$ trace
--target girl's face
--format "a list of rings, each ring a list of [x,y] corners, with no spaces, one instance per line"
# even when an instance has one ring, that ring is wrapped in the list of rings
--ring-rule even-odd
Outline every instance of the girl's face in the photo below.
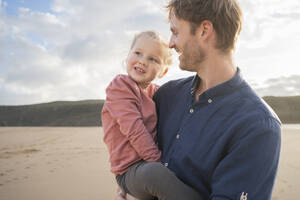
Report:
[[[163,59],[166,52],[165,47],[161,46],[163,45],[156,40],[146,36],[142,36],[137,39],[134,45],[130,51],[128,56],[126,60],[127,68],[127,72],[130,77],[142,88],[146,88],[155,78],[164,75],[164,63]]]

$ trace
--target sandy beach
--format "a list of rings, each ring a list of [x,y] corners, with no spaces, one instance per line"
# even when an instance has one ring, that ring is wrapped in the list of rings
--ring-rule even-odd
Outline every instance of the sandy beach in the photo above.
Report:
[[[37,127],[4,127],[0,129],[0,200],[68,200],[113,200],[116,189],[114,177],[109,170],[108,154],[105,146],[102,141],[102,129],[98,127],[79,128]],[[272,200],[298,200],[300,197],[297,190],[300,186],[300,125],[284,125],[282,133],[282,145],[280,165]]]

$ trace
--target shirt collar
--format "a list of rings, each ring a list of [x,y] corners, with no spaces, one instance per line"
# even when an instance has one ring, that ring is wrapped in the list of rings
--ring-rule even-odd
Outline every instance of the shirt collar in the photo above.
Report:
[[[211,98],[219,96],[222,96],[231,92],[236,88],[240,86],[244,81],[244,79],[243,79],[239,68],[237,68],[237,71],[233,78],[212,88],[209,89],[202,94],[205,94]],[[201,78],[196,74],[193,78],[191,88],[191,93],[194,94],[199,85],[201,81]]]

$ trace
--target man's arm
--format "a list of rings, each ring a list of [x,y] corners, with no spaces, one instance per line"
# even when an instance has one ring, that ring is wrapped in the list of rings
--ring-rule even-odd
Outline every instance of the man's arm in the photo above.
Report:
[[[214,200],[245,199],[266,200],[271,199],[271,195],[273,187],[278,166],[280,150],[280,132],[281,134],[280,124],[277,120],[270,118],[272,119],[261,120],[257,120],[257,123],[247,125],[246,129],[242,130],[241,137],[234,141],[225,157],[220,162],[216,168],[212,178],[212,194],[211,199]]]

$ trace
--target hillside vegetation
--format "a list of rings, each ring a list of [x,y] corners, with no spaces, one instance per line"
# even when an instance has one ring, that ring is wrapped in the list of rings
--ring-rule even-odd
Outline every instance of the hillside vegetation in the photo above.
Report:
[[[38,104],[19,106],[0,106],[0,126],[97,126],[101,125],[101,112],[104,101],[102,100],[88,100],[84,101],[59,101],[55,102]]]
[[[300,96],[277,97],[268,96],[263,98],[273,109],[277,114],[283,123],[300,123]]]
[[[101,121],[101,111],[103,106],[104,100],[86,100],[84,101],[59,101],[55,102],[20,106],[0,106],[0,126],[102,126]],[[300,96],[282,97],[270,97],[272,96],[263,98],[274,110],[276,112],[283,123],[300,123]]]

